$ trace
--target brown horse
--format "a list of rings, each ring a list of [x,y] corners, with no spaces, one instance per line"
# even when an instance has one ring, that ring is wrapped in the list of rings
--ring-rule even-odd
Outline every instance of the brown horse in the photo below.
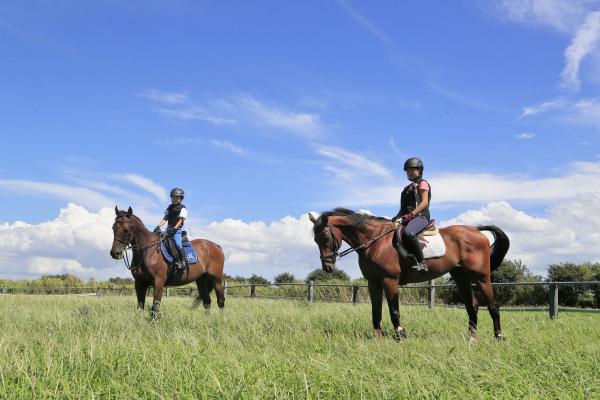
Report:
[[[412,258],[400,258],[392,242],[394,235],[394,224],[391,220],[355,212],[347,209],[339,208],[332,211],[322,213],[318,219],[308,214],[314,225],[314,239],[319,247],[323,271],[330,272],[334,269],[340,245],[344,241],[357,251],[361,272],[367,280],[372,306],[372,319],[375,337],[381,336],[382,291],[385,293],[394,330],[394,337],[399,340],[406,337],[406,332],[400,323],[398,285],[434,279],[448,273],[453,277],[466,308],[469,319],[469,337],[471,341],[476,340],[478,304],[471,285],[474,281],[483,292],[487,300],[489,312],[493,321],[494,335],[499,340],[504,338],[500,325],[499,307],[495,302],[490,276],[492,271],[500,265],[509,248],[510,243],[508,238],[502,230],[494,226],[471,227],[460,225],[455,225],[439,229],[446,246],[446,254],[439,258],[427,259],[428,271],[415,271],[410,268],[413,262]],[[480,231],[491,231],[496,239],[491,249],[489,241]]]
[[[134,251],[130,269],[135,280],[135,287],[139,309],[144,309],[146,293],[148,286],[154,286],[154,295],[151,315],[154,319],[158,314],[164,286],[179,286],[195,281],[199,292],[195,304],[203,303],[205,309],[209,311],[211,303],[210,292],[214,286],[219,308],[223,309],[225,300],[223,283],[224,255],[220,246],[208,240],[196,239],[191,242],[198,255],[198,261],[183,271],[174,271],[168,265],[164,258],[160,249],[161,237],[148,230],[139,218],[134,215],[131,206],[126,213],[115,207],[116,217],[113,227],[114,238],[110,254],[115,259],[123,258],[127,245]]]

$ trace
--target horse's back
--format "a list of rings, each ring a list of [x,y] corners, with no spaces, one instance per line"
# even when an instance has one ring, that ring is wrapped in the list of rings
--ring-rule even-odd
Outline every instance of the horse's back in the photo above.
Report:
[[[224,254],[220,245],[207,239],[195,239],[191,241],[191,243],[198,253],[198,257],[206,267],[208,273],[214,276],[222,276],[224,265]]]

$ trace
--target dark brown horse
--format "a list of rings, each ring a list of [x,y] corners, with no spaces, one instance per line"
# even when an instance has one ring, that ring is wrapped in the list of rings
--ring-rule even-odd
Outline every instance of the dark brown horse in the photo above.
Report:
[[[122,259],[128,245],[133,250],[133,258],[131,264],[131,271],[135,281],[135,286],[139,309],[144,309],[147,287],[154,286],[154,296],[152,308],[152,317],[157,317],[159,310],[164,286],[179,286],[195,281],[199,292],[195,304],[203,303],[205,310],[209,309],[211,304],[210,291],[214,288],[219,308],[223,309],[225,300],[223,283],[224,255],[220,246],[208,240],[196,239],[191,242],[198,255],[198,261],[183,271],[174,271],[169,267],[162,254],[160,248],[161,238],[146,228],[140,219],[133,214],[131,207],[125,212],[115,207],[116,217],[113,227],[114,239],[110,254],[115,259]]]
[[[339,248],[344,241],[357,250],[360,269],[368,284],[372,307],[372,319],[375,336],[381,336],[382,294],[385,293],[396,339],[406,338],[406,332],[400,323],[398,285],[431,280],[448,273],[453,277],[466,308],[469,320],[469,337],[471,341],[476,340],[478,304],[471,285],[474,281],[484,294],[487,300],[489,312],[493,321],[494,335],[499,340],[504,338],[501,331],[499,309],[495,302],[490,276],[492,271],[500,265],[509,248],[510,243],[508,238],[502,230],[494,226],[471,227],[462,225],[455,225],[439,229],[447,249],[443,257],[426,260],[428,272],[411,270],[413,259],[400,258],[392,242],[394,235],[394,224],[391,220],[372,216],[345,209],[339,208],[332,211],[322,213],[318,219],[308,214],[314,225],[314,240],[319,246],[323,271],[330,272],[334,270]],[[491,250],[489,240],[481,231],[489,231],[493,233],[495,241]]]

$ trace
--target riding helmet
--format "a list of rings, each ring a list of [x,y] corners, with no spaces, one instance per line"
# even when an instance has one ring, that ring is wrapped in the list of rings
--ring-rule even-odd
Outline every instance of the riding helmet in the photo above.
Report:
[[[179,188],[175,188],[171,190],[170,195],[171,196],[178,196],[182,198],[183,200],[184,196],[184,192],[183,189]]]
[[[422,160],[416,157],[412,157],[412,158],[407,159],[404,164],[404,171],[405,171],[409,168],[416,168],[420,170],[422,172],[424,168],[424,164],[423,164]]]

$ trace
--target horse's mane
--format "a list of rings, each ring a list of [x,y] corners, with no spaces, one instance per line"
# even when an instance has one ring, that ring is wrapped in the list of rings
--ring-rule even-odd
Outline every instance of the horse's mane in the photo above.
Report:
[[[117,215],[116,214],[116,219],[123,217],[127,215],[127,211],[121,210],[120,209]],[[144,225],[140,218],[133,214],[130,216],[134,218],[141,224]]]
[[[316,223],[313,228],[314,233],[323,228],[325,217],[336,216],[345,216],[350,217],[350,225],[358,229],[364,228],[366,222],[371,221],[387,222],[391,221],[388,218],[380,217],[360,212],[355,211],[350,209],[340,207],[334,209],[331,211],[326,211],[322,212]]]

